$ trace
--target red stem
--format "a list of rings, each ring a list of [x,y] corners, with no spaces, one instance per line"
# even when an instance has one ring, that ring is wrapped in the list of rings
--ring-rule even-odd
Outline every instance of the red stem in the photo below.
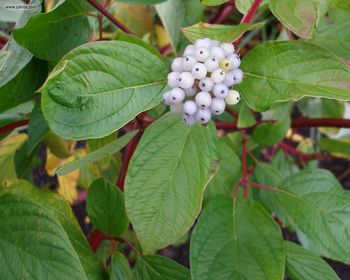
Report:
[[[252,22],[255,15],[259,7],[262,2],[262,0],[254,0],[253,4],[252,5],[245,16],[242,18],[240,23],[248,23]]]
[[[20,121],[6,125],[0,128],[0,134],[2,134],[6,132],[10,131],[18,127],[20,127],[28,124],[30,122],[27,120],[22,120]]]
[[[322,118],[317,118],[313,119],[303,118],[300,118],[292,120],[291,124],[291,128],[312,127],[329,127],[346,128],[350,128],[350,119],[344,119]],[[217,128],[219,129],[230,130],[238,130],[237,123],[235,122],[228,122],[216,121],[215,123]],[[245,129],[250,129],[255,127],[260,124],[264,123],[275,122],[272,120],[264,120],[266,121],[261,121],[250,127],[249,127]]]
[[[125,180],[127,172],[128,167],[132,156],[137,146],[141,136],[140,131],[138,134],[134,136],[127,146],[125,151],[123,161],[119,174],[117,182],[117,186],[123,191],[124,190]]]
[[[0,37],[0,44],[5,45],[7,43],[7,39],[1,36]]]
[[[279,142],[278,145],[281,148],[289,153],[297,156],[303,160],[306,160],[319,159],[319,160],[323,159],[323,158],[322,154],[318,153],[310,154],[306,154],[283,142]]]
[[[249,181],[246,183],[253,187],[260,188],[262,189],[275,191],[277,189],[275,188],[274,187],[261,184],[250,181]]]
[[[96,252],[100,245],[103,240],[103,234],[102,232],[98,230],[94,230],[91,234],[89,239],[89,243],[91,248],[94,253]]]
[[[235,8],[234,4],[229,4],[225,6],[224,6],[219,9],[217,14],[210,20],[209,21],[210,24],[216,24],[221,23],[227,19],[235,10]]]
[[[229,107],[227,107],[226,106],[225,111],[235,118],[236,119],[238,119],[239,115],[238,113]]]
[[[95,0],[86,0],[99,11],[105,16],[114,24],[118,27],[123,31],[126,33],[132,34],[132,32],[108,12],[104,7]]]
[[[120,237],[115,237],[115,239],[126,244],[130,247],[130,249],[134,251],[137,255],[141,256],[142,255],[140,251],[134,246],[132,245],[130,241],[124,238]]]

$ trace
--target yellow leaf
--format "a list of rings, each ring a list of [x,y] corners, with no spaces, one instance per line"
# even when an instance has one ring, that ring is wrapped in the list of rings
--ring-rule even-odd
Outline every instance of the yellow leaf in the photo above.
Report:
[[[163,26],[157,24],[155,27],[155,31],[157,40],[157,45],[161,48],[162,48],[170,44],[170,40],[168,34],[165,30]]]
[[[11,134],[2,140],[0,142],[0,182],[1,182],[6,179],[6,180],[10,180],[17,179],[17,177],[14,164],[14,157],[15,153],[21,146],[27,138],[26,134],[20,133],[22,134]]]
[[[58,189],[58,194],[62,195],[68,202],[72,204],[76,199],[78,194],[77,189],[78,182],[80,175],[80,170],[78,169],[66,175],[57,177],[59,186]],[[75,154],[65,159],[62,159],[53,154],[48,148],[47,150],[47,158],[45,168],[48,174],[52,176],[54,175],[56,170],[60,167],[76,159]]]

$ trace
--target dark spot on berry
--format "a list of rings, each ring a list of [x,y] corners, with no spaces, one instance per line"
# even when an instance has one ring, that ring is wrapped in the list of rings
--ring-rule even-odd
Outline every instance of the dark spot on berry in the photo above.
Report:
[[[217,110],[214,112],[219,113],[219,111]]]
[[[205,108],[205,105],[200,106],[203,108]]]
[[[225,66],[228,67],[229,65],[229,63],[226,63]]]
[[[202,83],[202,87],[205,87],[205,85],[206,84]]]
[[[201,118],[201,121],[204,122],[206,120],[203,118]]]
[[[195,71],[199,71],[199,68],[196,68]]]
[[[203,54],[203,51],[200,51],[200,54]]]
[[[173,100],[176,100],[176,97],[172,97]]]
[[[237,97],[237,100],[239,100],[239,97]]]
[[[222,89],[221,94],[224,94],[226,92],[223,90]]]
[[[212,58],[212,61],[215,62],[217,60],[214,58]]]
[[[187,61],[189,61],[189,58],[184,59]]]

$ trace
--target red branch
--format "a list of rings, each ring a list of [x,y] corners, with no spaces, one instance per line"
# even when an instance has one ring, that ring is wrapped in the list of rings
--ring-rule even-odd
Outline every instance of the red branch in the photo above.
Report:
[[[246,182],[251,186],[253,187],[260,188],[262,189],[275,191],[277,189],[271,186],[261,184],[250,181]]]
[[[300,159],[305,160],[311,160],[316,159],[320,160],[323,159],[322,153],[321,155],[320,153],[308,154],[304,153],[285,143],[281,141],[278,144],[279,147],[293,155],[298,156]]]
[[[321,118],[317,118],[313,119],[305,118],[297,118],[299,119],[294,119],[291,124],[291,128],[312,127],[329,127],[346,128],[350,128],[350,119],[343,119]],[[227,122],[217,121],[215,122],[217,129],[230,130],[238,130],[237,123],[235,122]],[[275,122],[272,120],[264,120],[266,121],[261,121],[250,127],[246,128],[247,129],[251,129],[262,123]]]
[[[114,17],[100,4],[95,0],[86,0],[99,11],[105,16],[114,24],[118,27],[123,31],[127,33],[132,34],[132,32],[125,26]]]
[[[262,2],[262,0],[254,0],[253,4],[252,5],[245,16],[242,18],[240,23],[248,23],[252,22],[255,15],[259,7]]]
[[[119,174],[117,182],[117,185],[123,192],[124,188],[125,180],[129,163],[134,152],[137,146],[141,136],[140,131],[138,134],[134,136],[127,146],[125,152],[123,156],[123,160],[121,168]]]
[[[226,106],[225,111],[228,113],[236,119],[238,119],[239,115],[237,112],[232,109],[228,107],[227,108]]]
[[[22,120],[20,121],[6,125],[0,128],[0,134],[2,134],[12,130],[18,127],[20,127],[28,124],[30,122],[27,120]]]
[[[215,16],[211,19],[209,21],[210,24],[216,24],[221,23],[227,19],[235,10],[235,7],[233,3],[231,5],[231,3],[227,5],[220,8]]]

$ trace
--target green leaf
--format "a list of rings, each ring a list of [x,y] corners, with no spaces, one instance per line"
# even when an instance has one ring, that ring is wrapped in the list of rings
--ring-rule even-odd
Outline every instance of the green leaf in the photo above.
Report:
[[[344,158],[349,159],[350,157],[350,140],[345,138],[343,139],[336,139],[322,138],[316,142],[317,146],[323,151],[329,152],[330,153],[335,156]]]
[[[254,1],[255,0],[235,0],[235,5],[238,11],[243,14],[246,14],[252,5]],[[267,4],[269,0],[263,0],[261,4],[260,3],[260,7]]]
[[[40,102],[39,102],[37,103],[36,103],[34,108],[29,122],[28,131],[28,143],[27,148],[28,146],[27,154],[30,154],[40,143],[44,139],[47,134],[49,130],[49,128],[42,114]]]
[[[56,156],[60,158],[67,158],[72,155],[69,145],[68,141],[66,141],[50,130],[47,134],[45,138],[45,143],[52,153]]]
[[[111,262],[109,266],[109,272],[110,280],[132,280],[133,278],[131,269],[127,259],[126,258],[123,254],[119,252],[115,252],[114,256],[111,258]]]
[[[128,142],[137,134],[137,130],[134,130],[121,137],[116,139],[102,147],[78,159],[68,163],[57,170],[56,173],[58,176],[64,175],[73,171],[76,169],[84,167],[89,165],[111,155],[117,152],[127,145]]]
[[[237,126],[239,127],[237,128],[244,128],[254,126],[252,125],[256,124],[256,120],[254,116],[247,105],[245,104],[247,103],[242,103],[240,110]]]
[[[350,20],[347,21],[342,23],[335,23],[328,26],[316,32],[311,42],[323,47],[327,48],[331,50],[336,54],[350,61]]]
[[[288,28],[300,37],[310,39],[315,31],[316,26],[321,16],[327,11],[330,0],[312,0],[308,1],[300,0],[295,0],[291,2],[287,0],[270,0],[269,2],[272,13]]]
[[[47,13],[44,13],[36,15],[30,18],[28,22],[22,27],[14,30],[13,35],[16,41],[21,45],[27,49],[37,57],[46,60],[57,60],[73,48],[87,42],[91,31],[92,33],[88,19],[84,14],[88,11],[87,7],[92,8],[83,0],[66,0]]]
[[[350,258],[348,252],[350,249],[350,240],[348,239],[350,206],[349,199],[349,191],[344,191],[335,177],[328,171],[320,169],[315,169],[310,171],[306,170],[298,175],[294,174],[282,181],[271,195],[278,206],[275,211],[285,224],[290,224],[304,235],[308,239],[307,248],[320,255],[350,264]]]
[[[26,178],[26,176],[31,170],[33,166],[33,162],[37,153],[39,147],[37,145],[36,149],[33,149],[29,154],[27,153],[28,149],[28,141],[25,141],[20,148],[16,152],[14,156],[14,161],[17,177],[18,179],[22,178]]]
[[[129,164],[125,185],[125,198],[127,214],[141,243],[144,253],[148,254],[175,242],[189,230],[200,210],[202,202],[203,192],[208,181],[211,164],[216,158],[216,141],[215,130],[212,124],[207,127],[196,125],[191,127],[184,125],[178,117],[169,113],[162,117],[147,128]]]
[[[181,48],[181,46],[184,42],[184,38],[181,33],[181,27],[185,26],[190,25],[201,20],[203,12],[203,7],[198,0],[169,0],[165,2],[157,5],[156,4],[156,9],[165,29],[169,36],[170,42],[174,50],[177,51]]]
[[[124,196],[122,192],[119,188],[106,181],[101,177],[93,182],[89,188],[87,196],[86,206],[88,214],[92,224],[98,229],[108,234],[116,236],[120,236],[127,229],[129,222],[125,212],[124,200]]]
[[[227,2],[229,0],[201,0],[201,3],[208,6],[215,6],[220,5]]]
[[[59,279],[87,279],[77,255],[66,233],[59,222],[45,208],[30,200],[20,196],[12,194],[5,194],[0,199],[0,245],[1,249],[0,262],[2,268],[0,272],[0,278],[5,279],[48,279],[48,277]]]
[[[191,242],[190,255],[191,271],[193,280],[228,279],[233,280],[248,279],[271,280],[282,280],[284,273],[285,259],[283,241],[279,227],[274,221],[257,202],[233,199],[229,197],[219,196],[210,202],[204,210],[192,234]]]
[[[190,273],[188,269],[178,264],[170,259],[160,256],[145,256],[137,258],[136,271],[136,280],[190,280],[191,278]]]
[[[50,212],[53,217],[58,220],[67,234],[71,243],[78,255],[81,263],[89,280],[95,280],[105,279],[105,272],[100,262],[96,258],[91,250],[87,241],[78,224],[69,204],[63,197],[59,196],[52,192],[48,191],[44,191],[23,180],[19,180],[7,187],[0,188],[0,196],[7,193],[22,196],[26,199],[29,199],[35,203],[37,203],[44,207]]]
[[[51,129],[60,136],[70,139],[77,139],[98,138],[106,136],[119,129],[141,112],[149,109],[160,103],[162,94],[166,86],[166,80],[168,69],[166,65],[161,59],[142,47],[131,43],[119,41],[102,42],[90,43],[76,49],[66,55],[56,67],[46,82],[43,87],[42,108],[44,116]]]
[[[250,30],[260,29],[265,23],[265,22],[254,23],[250,24],[229,25],[209,24],[200,22],[200,23],[187,27],[181,29],[187,39],[192,43],[196,41],[197,39],[205,37],[223,42],[229,42],[234,41],[241,37],[244,33]]]
[[[260,125],[255,128],[252,134],[252,137],[253,141],[261,146],[269,146],[274,144],[283,139],[286,135],[286,134],[290,127],[290,116],[287,116],[282,118],[274,123],[265,123]]]
[[[287,241],[285,242],[286,254],[286,274],[293,280],[307,280],[311,279],[334,280],[340,280],[336,274],[326,262],[322,258],[311,252],[306,250],[302,247],[292,242]]]
[[[34,59],[23,68],[11,81],[0,87],[0,97],[1,101],[0,106],[0,113],[20,104],[25,102],[33,98],[35,91],[41,86],[45,79],[47,74],[47,65],[45,62]]]
[[[233,188],[238,181],[241,175],[241,163],[240,159],[235,151],[236,143],[226,136],[219,139],[218,143],[219,163],[219,168],[217,172],[214,176],[210,181],[205,191],[205,199],[207,200],[211,199],[218,194],[231,195]]]
[[[137,3],[138,4],[148,4],[152,5],[153,4],[157,4],[165,1],[167,0],[119,0],[119,2],[123,2],[135,4]]]
[[[22,69],[29,63],[33,56],[29,51],[23,48],[17,44],[15,40],[11,37],[7,44],[2,48],[0,53],[6,52],[10,52],[10,55],[3,66],[0,70],[0,87],[2,87],[16,76],[17,76]],[[21,16],[15,26],[17,28],[23,26],[28,20],[31,16],[41,11],[41,1],[32,1],[31,5],[33,5],[34,9],[27,9],[22,12]]]
[[[341,61],[336,56],[320,47],[305,42],[297,41],[275,41],[260,45],[248,53],[244,58],[241,67],[245,75],[242,83],[237,86],[239,91],[243,95],[245,100],[251,108],[257,111],[267,110],[271,105],[278,102],[293,101],[297,100],[305,96],[330,98],[340,100],[350,100],[350,68]]]

